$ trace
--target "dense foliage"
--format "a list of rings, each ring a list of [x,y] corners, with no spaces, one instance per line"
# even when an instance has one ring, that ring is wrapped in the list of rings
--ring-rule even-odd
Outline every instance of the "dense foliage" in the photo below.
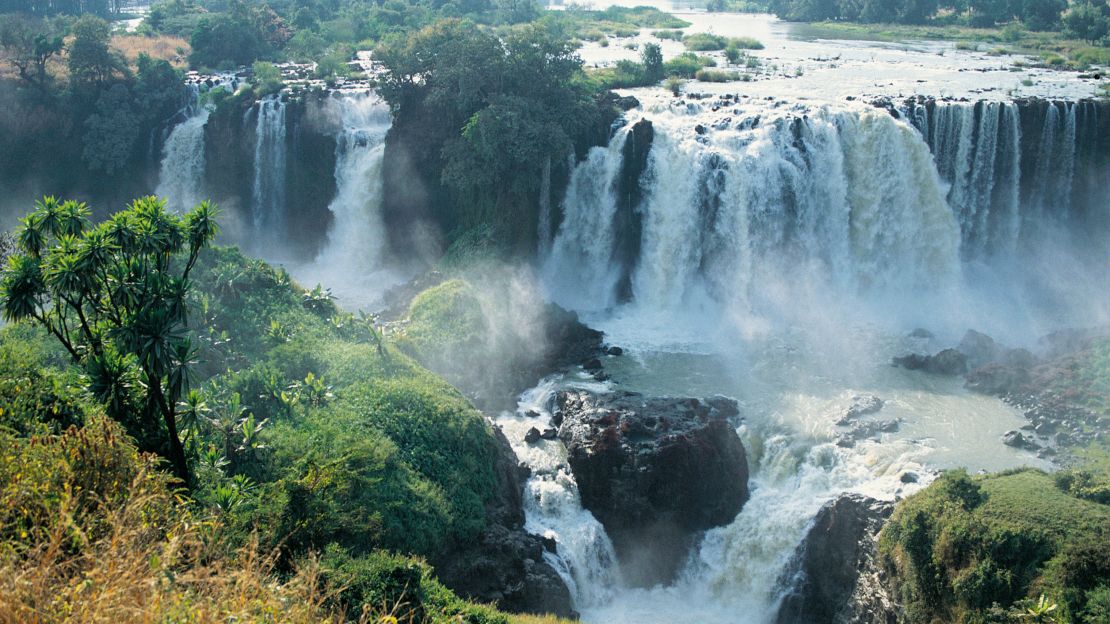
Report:
[[[34,320],[54,336],[88,376],[88,390],[105,405],[109,416],[131,425],[128,430],[151,450],[160,447],[163,430],[167,446],[165,453],[179,478],[188,483],[189,472],[177,425],[177,402],[188,387],[193,350],[187,333],[189,276],[201,252],[217,234],[214,209],[205,202],[182,218],[166,212],[164,202],[152,197],[136,200],[129,209],[94,227],[90,224],[86,205],[47,197],[24,220],[18,236],[18,254],[11,256],[0,285],[5,321]]]
[[[97,195],[119,206],[132,197],[149,191],[149,183],[141,175],[152,156],[151,148],[161,145],[157,138],[185,104],[187,95],[180,72],[167,61],[140,53],[127,59],[117,46],[108,22],[87,13],[79,18],[41,18],[22,15],[0,15],[0,61],[14,69],[12,79],[0,79],[0,100],[4,108],[0,122],[0,176],[13,192],[28,184],[28,195],[46,187],[53,193]]]
[[[443,230],[463,232],[484,226],[493,228],[493,240],[502,245],[531,249],[535,234],[536,203],[544,167],[565,161],[579,140],[593,129],[599,116],[595,85],[587,79],[572,44],[556,30],[540,25],[522,25],[499,34],[464,20],[442,20],[410,34],[387,37],[374,53],[389,71],[381,81],[380,92],[395,113],[395,128],[419,127],[420,138],[406,146],[417,155],[420,173],[432,176],[431,184],[445,186],[447,195],[436,207]]]
[[[908,622],[1011,622],[1018,612],[1026,612],[1040,595],[1059,607],[1057,615],[1064,621],[1090,623],[1105,622],[1110,590],[1110,505],[1094,496],[1075,497],[1089,491],[1090,480],[1106,480],[1105,474],[1060,480],[1060,488],[1051,476],[1032,469],[977,478],[960,471],[947,473],[927,489],[902,503],[883,532],[879,542]]]
[[[314,578],[342,579],[316,589],[306,609],[392,610],[398,605],[377,603],[384,595],[438,622],[461,614],[466,622],[505,622],[504,615],[460,601],[432,579],[430,567],[380,550],[433,557],[473,538],[485,525],[485,503],[493,496],[496,446],[488,423],[458,392],[395,349],[371,319],[339,312],[327,290],[300,290],[284,272],[225,248],[200,252],[212,224],[202,227],[203,210],[181,218],[167,215],[152,197],[96,227],[88,225],[82,205],[48,200],[30,216],[5,281],[5,308],[13,322],[0,333],[0,429],[6,461],[32,462],[46,482],[29,490],[11,475],[32,473],[25,463],[4,473],[4,485],[31,499],[0,512],[32,513],[22,525],[40,532],[18,544],[3,541],[5,569],[46,575],[57,585],[59,610],[73,604],[71,571],[97,573],[105,548],[135,548],[135,556],[163,556],[154,573],[216,572],[238,582],[272,585],[255,606],[262,608],[305,587],[275,585],[267,578],[294,574],[313,552],[329,552]],[[238,556],[171,559],[159,553],[180,543],[159,533],[140,543],[95,540],[70,563],[32,558],[56,526],[35,510],[72,478],[25,449],[101,436],[106,427],[117,450],[130,458],[121,475],[100,471],[111,488],[158,475],[151,457],[136,468],[136,448],[118,425],[106,423],[105,413],[142,443],[151,418],[168,406],[178,422],[182,452],[193,473],[191,500],[168,511],[166,533]],[[227,599],[181,582],[143,601],[154,612]],[[133,488],[95,495],[128,510],[128,491],[148,500],[145,490]],[[124,522],[104,509],[90,523]],[[156,396],[158,388],[182,390],[173,402]],[[213,536],[192,529],[199,520],[219,528]],[[171,496],[164,477],[150,497]],[[11,608],[28,608],[30,597],[21,595]],[[98,462],[99,447],[82,455]],[[162,252],[181,246],[185,255]],[[101,607],[82,603],[77,611]]]

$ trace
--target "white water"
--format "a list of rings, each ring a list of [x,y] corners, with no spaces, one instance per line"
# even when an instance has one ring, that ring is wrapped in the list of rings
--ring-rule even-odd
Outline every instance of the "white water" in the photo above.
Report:
[[[305,283],[326,282],[339,298],[339,303],[349,309],[367,309],[386,288],[395,284],[398,278],[382,269],[387,240],[381,212],[382,198],[382,168],[385,136],[393,122],[388,106],[374,94],[352,93],[328,100],[329,110],[339,118],[340,127],[337,138],[335,175],[337,192],[328,207],[333,217],[325,244],[311,265],[294,268],[294,274]]]
[[[617,208],[617,185],[622,163],[622,151],[627,133],[626,129],[612,139],[608,146],[595,147],[591,149],[585,161],[573,170],[563,205],[564,218],[544,267],[546,281],[556,300],[574,309],[605,309],[613,303],[617,281],[620,277],[614,266],[614,220]]]
[[[259,103],[255,111],[256,118],[255,135],[254,172],[252,188],[251,215],[255,243],[261,249],[286,234],[285,226],[286,136],[286,105],[279,94],[266,97]]]
[[[580,503],[559,442],[522,443],[528,427],[546,425],[542,397],[558,384],[582,385],[580,378],[550,380],[521,398],[521,411],[537,410],[541,424],[518,414],[499,419],[522,460],[535,469],[526,506],[529,529],[557,539],[558,559],[585,622],[626,623],[685,621],[751,624],[774,622],[787,565],[821,505],[847,491],[889,499],[908,494],[928,481],[933,470],[959,466],[989,470],[1045,463],[1001,444],[1000,435],[1025,423],[1019,413],[996,399],[970,393],[956,380],[892,368],[890,359],[908,352],[934,352],[955,344],[971,326],[1002,338],[1027,341],[1072,319],[1089,324],[1107,320],[1106,295],[1087,290],[1101,268],[1063,262],[1045,231],[1056,230],[1067,217],[1077,138],[1074,105],[1050,106],[1033,181],[1021,180],[1020,111],[1010,104],[938,104],[936,111],[906,110],[907,122],[863,104],[817,105],[754,101],[685,101],[639,92],[645,110],[631,112],[628,122],[650,118],[656,134],[641,183],[643,234],[635,265],[618,267],[617,188],[624,135],[591,152],[572,174],[560,226],[542,269],[550,297],[575,310],[630,354],[604,362],[612,381],[594,389],[616,387],[658,395],[704,396],[721,393],[738,399],[744,419],[738,428],[750,456],[752,498],[732,524],[708,532],[673,585],[648,589],[627,587],[602,530]],[[836,446],[837,422],[856,395],[868,393],[887,400],[878,419],[901,419],[901,429],[844,449]],[[622,270],[632,270],[632,299],[618,303],[616,290]],[[937,332],[937,339],[910,339],[906,333],[920,325]],[[1036,280],[1052,283],[1059,298],[1047,303]],[[1049,194],[1023,193],[1023,184],[1043,184]],[[923,477],[915,486],[900,482],[905,471]],[[1037,251],[1018,260],[1015,251]]]
[[[205,154],[204,129],[209,117],[209,111],[202,107],[197,113],[174,127],[164,145],[158,185],[155,192],[159,197],[167,198],[168,206],[173,210],[180,212],[188,210],[205,198],[203,194],[205,167]]]

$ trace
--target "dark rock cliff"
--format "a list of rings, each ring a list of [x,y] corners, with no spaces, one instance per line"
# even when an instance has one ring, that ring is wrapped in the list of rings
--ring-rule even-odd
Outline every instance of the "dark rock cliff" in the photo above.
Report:
[[[732,522],[749,497],[746,452],[729,419],[739,416],[736,402],[722,397],[707,399],[648,398],[632,393],[605,395],[566,391],[557,394],[554,413],[584,505],[605,527],[614,544],[627,580],[636,585],[647,586],[672,580],[699,532]]]

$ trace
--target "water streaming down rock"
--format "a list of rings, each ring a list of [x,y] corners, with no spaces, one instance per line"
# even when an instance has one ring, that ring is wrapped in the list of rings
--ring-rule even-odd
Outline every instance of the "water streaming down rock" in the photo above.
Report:
[[[655,137],[642,180],[643,200],[636,210],[643,232],[632,276],[632,298],[646,307],[669,308],[708,296],[712,301],[749,301],[759,280],[797,270],[799,264],[816,270],[835,283],[858,290],[940,287],[958,277],[959,228],[945,201],[944,190],[928,149],[912,128],[879,111],[837,112],[820,109],[803,114],[774,114],[765,120],[754,114],[740,119],[691,104],[689,108],[650,111]],[[616,255],[614,179],[618,172],[622,133],[606,148],[595,148],[573,173],[564,209],[566,216],[547,261],[548,275],[574,276],[574,288],[567,290],[557,279],[551,284],[554,299],[579,310],[585,298],[596,309],[613,303],[616,280],[611,264]]]
[[[265,98],[253,110],[256,117],[255,132],[254,170],[251,203],[251,220],[257,244],[278,240],[285,235],[285,196],[287,151],[286,138],[286,105],[279,93]]]
[[[628,132],[627,128],[618,132],[606,146],[592,148],[584,161],[572,171],[563,205],[563,219],[544,265],[545,280],[555,300],[575,309],[606,309],[614,303],[620,274],[615,266],[616,248],[615,235],[619,178],[623,162],[623,151]]]
[[[388,106],[374,94],[351,94],[332,99],[331,106],[338,109],[341,126],[336,141],[337,164],[335,174],[337,189],[336,196],[329,205],[333,220],[329,228],[327,242],[316,258],[316,263],[330,266],[347,274],[351,272],[368,273],[380,265],[386,242],[380,209],[382,198],[382,181],[381,170],[384,153],[384,140],[392,122]]]
[[[617,341],[653,333],[643,348],[665,353],[674,348],[667,340],[687,317],[757,306],[779,288],[789,306],[806,307],[805,281],[815,281],[846,299],[856,292],[889,301],[966,288],[969,262],[1004,262],[1024,245],[1036,244],[1039,231],[1048,221],[1098,223],[1103,206],[1087,197],[1105,192],[1090,181],[1107,170],[1093,139],[1084,138],[1084,127],[1103,137],[1106,123],[1092,107],[1058,104],[910,102],[899,114],[865,106],[820,107],[717,100],[673,103],[669,99],[644,106],[655,132],[643,174],[631,182],[642,192],[633,211],[640,233],[635,255],[622,267],[621,240],[628,232],[616,216],[629,180],[621,179],[627,132],[617,133],[608,146],[593,149],[572,173],[562,211],[565,216],[543,264],[550,296],[570,308],[591,312],[600,328],[628,331],[627,316],[638,326]],[[572,570],[609,570],[612,592],[579,604],[585,621],[621,623],[681,620],[754,623],[773,621],[785,588],[783,574],[820,506],[845,491],[867,491],[889,497],[903,485],[898,478],[933,450],[910,439],[871,441],[847,450],[814,432],[815,406],[806,404],[784,410],[801,421],[801,427],[782,427],[781,407],[742,428],[752,459],[752,499],[731,525],[708,532],[678,580],[669,586],[635,590],[621,585],[609,550],[560,546],[558,554],[570,583],[582,584]],[[563,534],[551,518],[570,518],[591,527],[572,489],[555,479],[532,480],[560,492],[560,497],[532,489],[527,515],[535,530]],[[663,343],[654,327],[640,331],[645,313],[662,313]],[[618,285],[623,271],[632,274],[630,302],[622,302]],[[1053,186],[1041,196],[1031,188],[1051,177]],[[783,374],[805,377],[792,365]],[[534,468],[536,464],[526,450],[520,456]]]
[[[504,414],[496,421],[504,430],[518,457],[529,466],[532,474],[526,485],[524,500],[526,531],[555,540],[556,553],[545,553],[545,558],[559,573],[570,590],[577,610],[599,607],[610,602],[621,586],[619,568],[613,546],[602,526],[589,511],[583,509],[575,480],[567,467],[566,450],[558,440],[544,440],[537,444],[525,443],[525,434],[534,426],[552,427],[551,401],[557,388],[555,380],[546,380],[521,396],[516,414]],[[588,384],[591,389],[603,388],[598,384]],[[532,417],[522,416],[530,412]]]
[[[159,180],[155,193],[160,197],[166,198],[170,209],[180,212],[190,209],[203,199],[205,160],[204,130],[209,116],[209,110],[201,109],[198,113],[174,127],[164,145]]]

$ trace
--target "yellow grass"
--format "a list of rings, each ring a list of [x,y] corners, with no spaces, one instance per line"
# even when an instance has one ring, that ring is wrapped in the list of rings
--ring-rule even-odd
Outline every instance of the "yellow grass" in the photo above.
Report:
[[[133,66],[140,53],[145,53],[153,58],[168,61],[177,68],[186,68],[188,63],[187,59],[190,49],[188,42],[183,38],[165,35],[152,37],[137,35],[114,35],[111,40],[111,46],[122,53]]]

